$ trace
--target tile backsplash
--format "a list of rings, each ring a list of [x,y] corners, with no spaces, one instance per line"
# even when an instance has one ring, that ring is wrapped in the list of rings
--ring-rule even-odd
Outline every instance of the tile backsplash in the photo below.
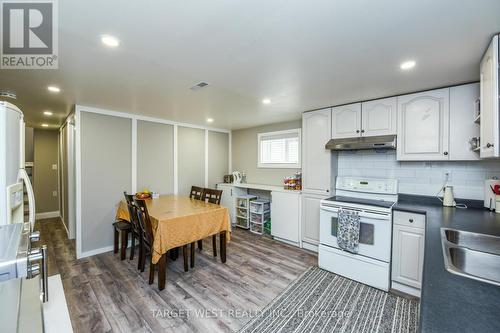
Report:
[[[456,198],[484,200],[484,181],[489,178],[494,177],[500,178],[500,161],[487,160],[477,161],[451,162],[401,162],[396,160],[396,151],[367,151],[344,151],[338,153],[338,176],[357,176],[379,178],[395,178],[399,180],[399,193],[434,196],[445,183],[446,173],[450,174],[448,184],[454,186],[454,193]]]

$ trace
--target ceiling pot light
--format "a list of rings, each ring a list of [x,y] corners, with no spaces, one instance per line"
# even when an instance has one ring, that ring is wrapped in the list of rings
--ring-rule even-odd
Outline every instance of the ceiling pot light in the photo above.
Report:
[[[51,116],[54,114],[50,111],[45,111],[42,113],[46,116]]]
[[[108,35],[102,35],[101,38],[101,42],[105,45],[111,47],[117,47],[120,45],[120,41],[115,37]]]
[[[211,123],[215,120],[212,118],[207,118],[206,121],[209,123]]]
[[[262,103],[265,104],[270,104],[271,102],[271,100],[267,98],[266,98],[262,100]]]
[[[415,68],[416,62],[412,60],[409,61],[406,61],[402,63],[401,62],[400,68],[403,70],[408,70],[413,68],[414,66]]]
[[[62,90],[59,87],[55,86],[49,86],[47,87],[48,91],[55,93],[58,93]]]
[[[50,125],[46,124],[43,124],[40,126],[44,127],[48,127]]]

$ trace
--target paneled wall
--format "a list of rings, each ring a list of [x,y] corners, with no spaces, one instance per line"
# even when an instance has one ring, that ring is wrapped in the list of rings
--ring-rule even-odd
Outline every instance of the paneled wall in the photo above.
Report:
[[[384,151],[378,152],[366,150],[368,151],[344,152],[338,152],[338,166],[334,164],[333,168],[338,168],[338,176],[356,176],[380,178],[395,178],[399,180],[399,193],[434,196],[444,184],[446,172],[450,174],[449,185],[454,185],[454,193],[456,198],[473,199],[483,200],[484,196],[484,180],[495,176],[500,178],[500,161],[489,160],[462,162],[412,162],[396,161],[396,151]]]
[[[163,194],[174,194],[174,126],[172,125],[138,120],[137,123],[137,190],[140,191],[147,189]]]
[[[112,224],[115,220],[117,205],[123,197],[123,191],[140,191],[146,188],[164,194],[188,195],[191,185],[215,187],[215,184],[223,181],[223,176],[229,172],[229,143],[230,135],[228,131],[207,129],[168,121],[80,106],[76,106],[77,171],[77,257],[82,257],[112,250],[113,240]]]
[[[81,115],[81,131],[80,135],[81,145],[81,233],[81,252],[89,252],[112,245],[113,241],[112,223],[115,219],[117,205],[123,197],[123,191],[132,191],[131,176],[131,165],[132,151],[131,147],[132,133],[132,119],[84,112]]]
[[[192,185],[197,186],[204,187],[205,181],[205,131],[201,129],[182,127],[178,126],[178,168],[179,184],[178,193],[181,195],[189,195],[190,189]]]

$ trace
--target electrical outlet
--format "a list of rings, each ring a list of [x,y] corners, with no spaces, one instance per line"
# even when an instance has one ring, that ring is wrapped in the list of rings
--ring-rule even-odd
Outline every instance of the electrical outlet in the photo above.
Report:
[[[57,191],[53,191],[52,193],[53,197],[57,197]]]
[[[450,171],[444,171],[443,174],[443,180],[446,182],[451,182],[452,180],[452,172]]]
[[[52,164],[52,170],[57,170],[57,164]]]

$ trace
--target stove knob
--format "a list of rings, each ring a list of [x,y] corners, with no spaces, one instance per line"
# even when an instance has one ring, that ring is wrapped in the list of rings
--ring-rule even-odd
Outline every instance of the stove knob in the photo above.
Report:
[[[36,263],[34,263],[30,265],[28,269],[28,276],[32,278],[40,274],[40,264]]]
[[[35,242],[40,240],[40,231],[36,231],[32,232],[29,236],[29,238],[31,242]]]

